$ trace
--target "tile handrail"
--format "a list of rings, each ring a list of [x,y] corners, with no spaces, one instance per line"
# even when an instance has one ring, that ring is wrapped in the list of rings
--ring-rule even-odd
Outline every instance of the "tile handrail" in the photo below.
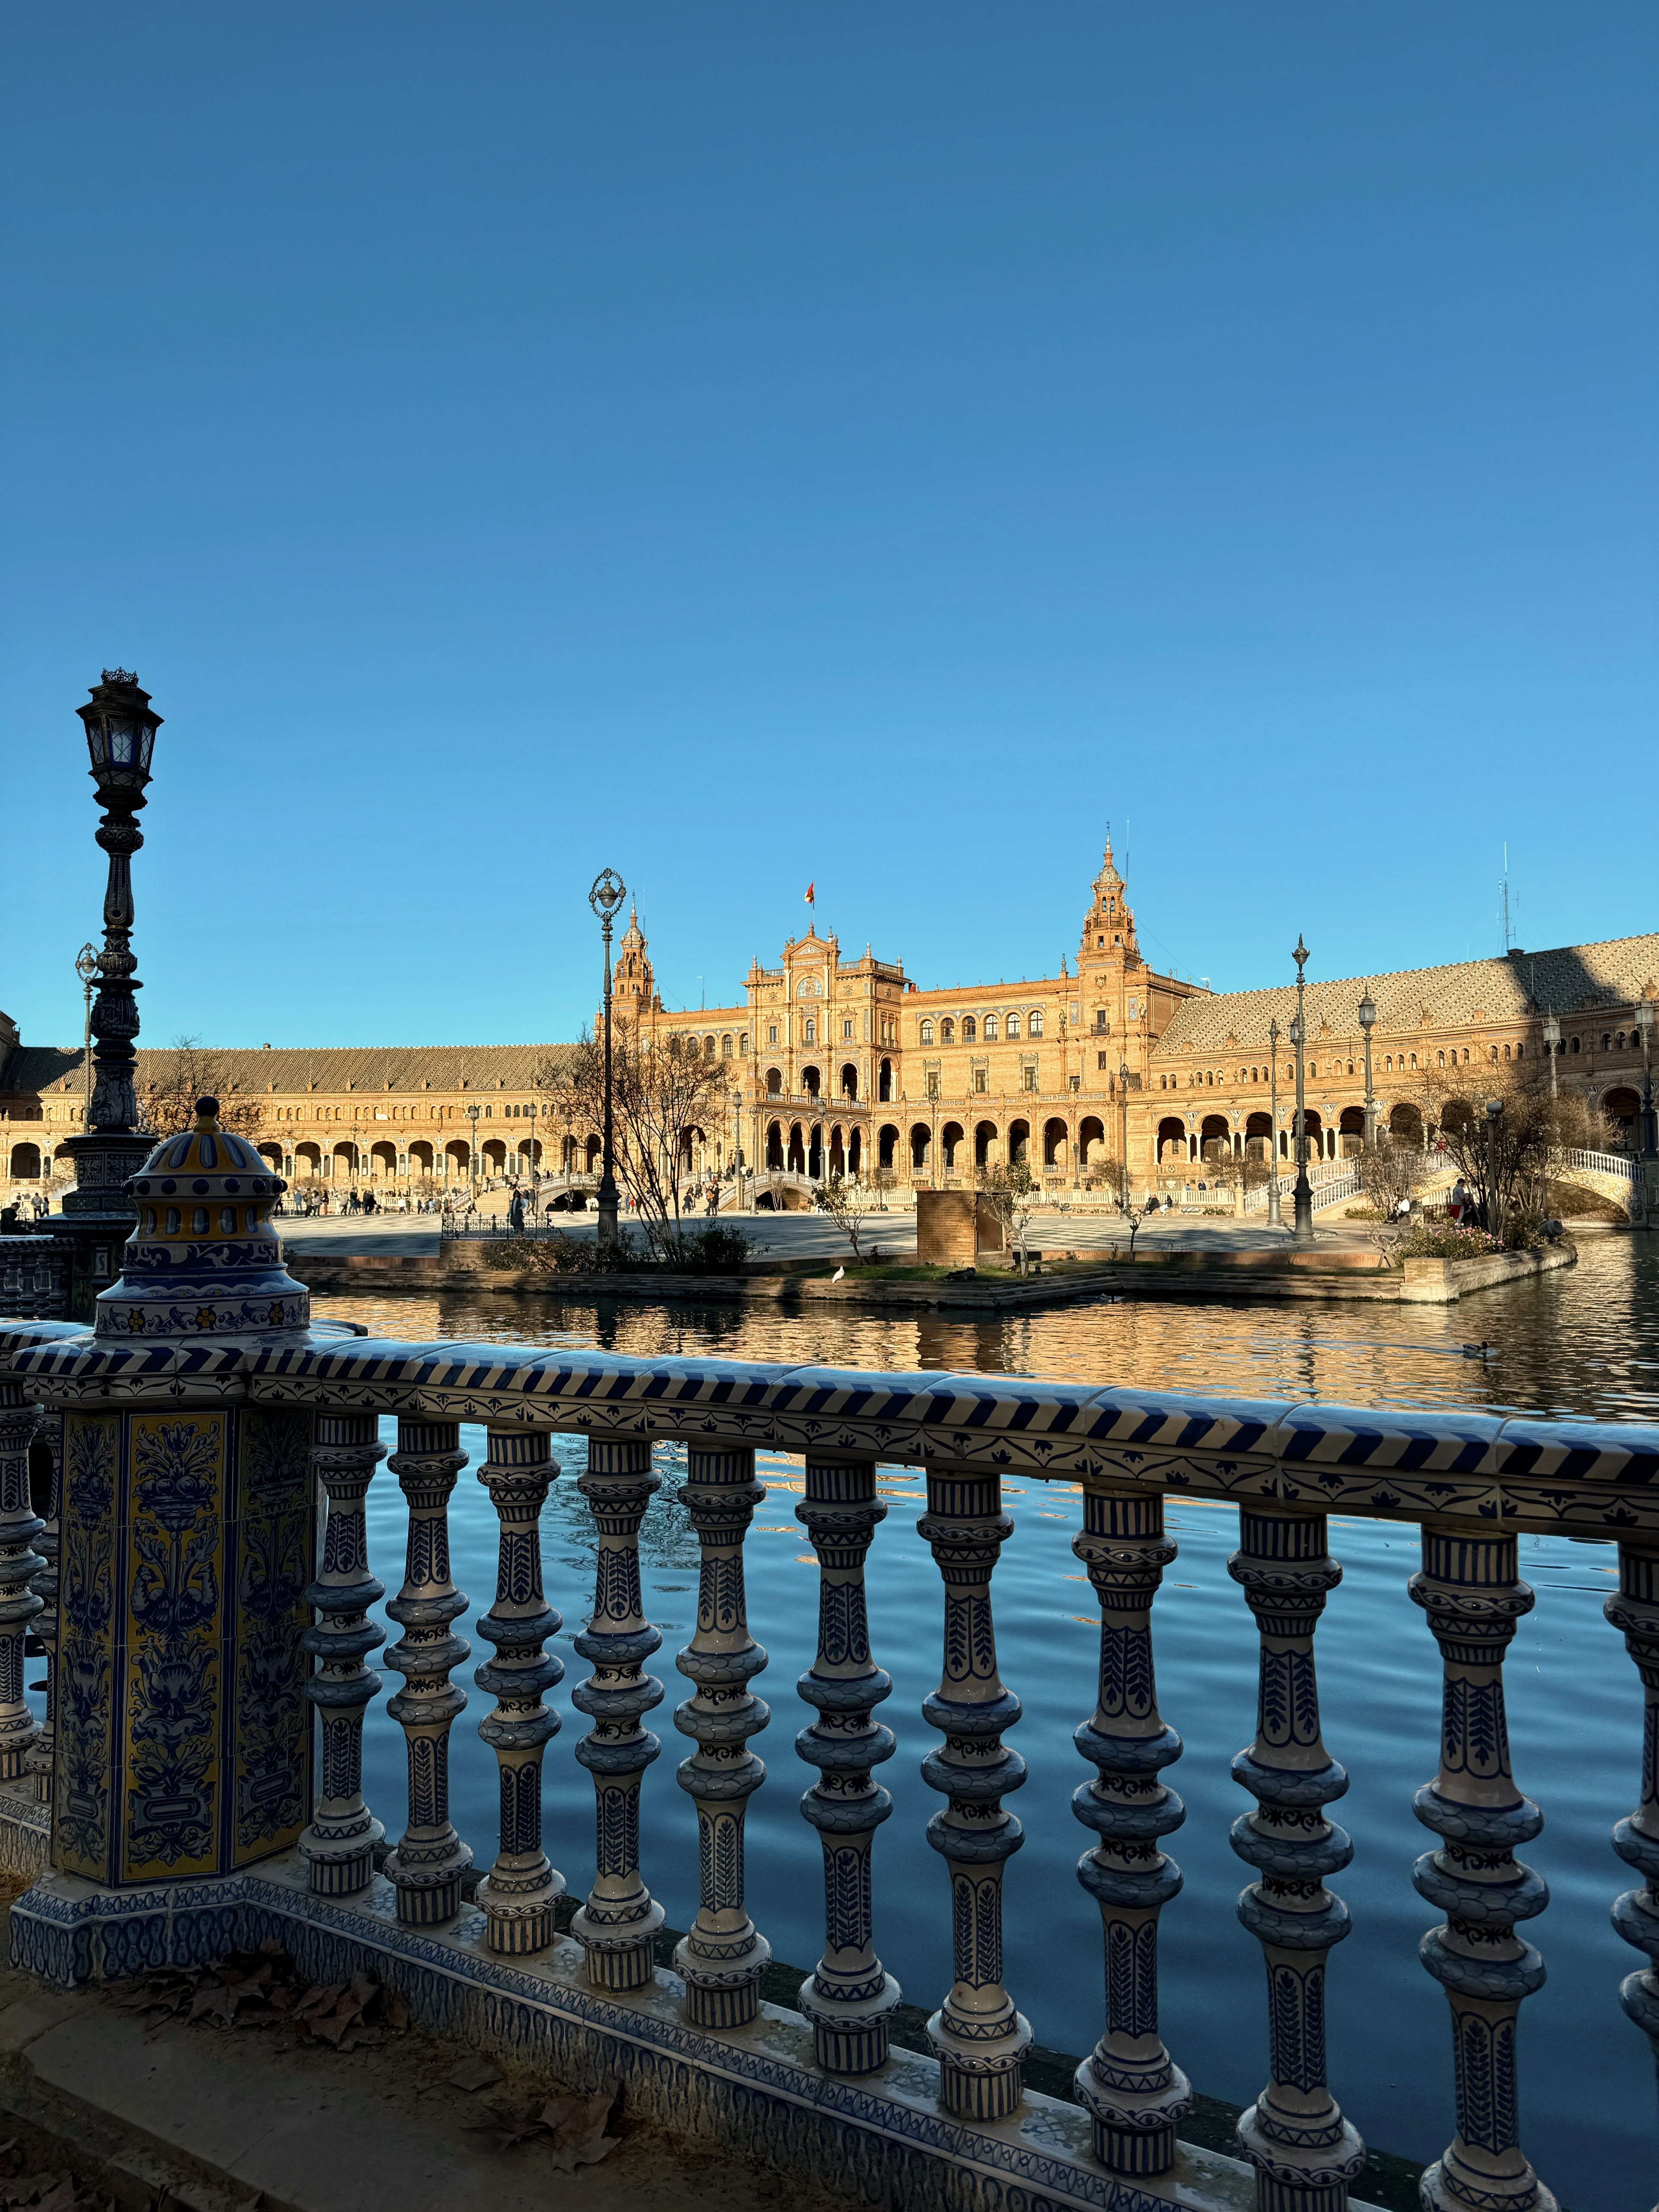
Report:
[[[598,1881],[572,1928],[584,1951],[563,2007],[678,2006],[673,2061],[731,2073],[769,1952],[743,1901],[744,1803],[766,1772],[746,1746],[768,1717],[751,1686],[767,1656],[749,1633],[742,1565],[761,1449],[804,1456],[804,1521],[819,1571],[818,1656],[798,1687],[814,1713],[796,1747],[821,1778],[802,1803],[823,1845],[826,1950],[801,1995],[804,2081],[850,2130],[953,2146],[950,2158],[1040,2181],[1055,2204],[1208,2206],[1178,2136],[1192,2094],[1157,2030],[1156,1923],[1182,1880],[1161,1844],[1184,1816],[1161,1773],[1182,1752],[1151,1692],[1152,1601],[1174,1548],[1163,1536],[1167,1493],[1231,1500],[1242,1541],[1231,1564],[1260,1629],[1258,1734],[1233,1766],[1252,1803],[1231,1838],[1253,1874],[1238,1916],[1264,1948],[1271,1992],[1268,2085],[1239,2124],[1239,2148],[1273,2212],[1341,2212],[1365,2154],[1325,2080],[1324,1965],[1349,1916],[1328,1884],[1352,1853],[1327,1811],[1348,1783],[1319,1737],[1314,1631],[1341,1571],[1326,1548],[1334,1512],[1422,1524],[1423,1565],[1409,1588],[1440,1645],[1448,1698],[1439,1771],[1415,1802],[1437,1841],[1413,1878],[1444,1921],[1424,1940],[1423,1965],[1446,1989],[1458,2045],[1456,2137],[1423,2187],[1440,2212],[1551,2212],[1553,2203],[1519,2146],[1515,2021],[1543,1966],[1515,1928],[1548,1902],[1544,1883],[1513,1855],[1541,1823],[1508,1775],[1501,1662],[1531,1592],[1519,1578],[1516,1537],[1530,1529],[1620,1544],[1620,1594],[1606,1608],[1643,1673],[1652,1742],[1659,1705],[1659,1426],[1369,1408],[950,1374],[373,1338],[327,1324],[288,1340],[126,1342],[27,1320],[0,1327],[0,1661],[7,1664],[45,1590],[18,1455],[27,1411],[238,1406],[307,1423],[328,1516],[305,1597],[318,1620],[304,1634],[330,1754],[285,1894],[316,1944],[376,1942],[387,1956],[524,1998],[520,1962],[553,1954],[556,1875],[540,1847],[541,1762],[558,1725],[539,1698],[556,1676],[537,1535],[550,1431],[585,1437],[599,1560],[593,1613],[576,1646],[595,1670],[575,1699],[594,1724],[575,1753],[594,1776]],[[1084,1523],[1073,1546],[1102,1607],[1097,1702],[1075,1741],[1093,1772],[1073,1807],[1094,1835],[1078,1875],[1100,1908],[1109,1973],[1106,2029],[1075,2081],[1087,2141],[1037,2166],[1007,2165],[1033,2030],[1002,1980],[1002,1872],[1023,1832],[1006,1802],[1026,1776],[1006,1738],[1021,1709],[997,1673],[991,1599],[1005,1474],[1078,1486]],[[884,1510],[873,1485],[878,1462],[920,1466],[927,1492],[921,1530],[944,1577],[945,1669],[921,1711],[942,1737],[922,1771],[942,1800],[927,1830],[951,1890],[954,1983],[928,2027],[941,2134],[921,2127],[887,2033],[898,1990],[872,1947],[872,1844],[892,1807],[872,1776],[893,1745],[874,1713],[892,1686],[871,1655],[863,1567]],[[695,1693],[673,1716],[693,1745],[678,1775],[696,1810],[701,1905],[670,1985],[652,1973],[651,1940],[662,1918],[639,1869],[638,1790],[659,1744],[640,1724],[662,1691],[641,1669],[661,1640],[641,1611],[637,1542],[659,1443],[688,1447],[685,1502],[701,1550],[697,1634],[678,1658]],[[495,1650],[476,1677],[497,1701],[480,1730],[501,1761],[501,1834],[465,1943],[466,1844],[446,1812],[447,1735],[463,1703],[447,1677],[469,1655],[449,1627],[467,1603],[448,1577],[447,1514],[464,1421],[488,1430],[483,1480],[501,1524],[495,1606],[475,1625]],[[410,1824],[380,1881],[360,1785],[362,1711],[375,1693],[362,1506],[389,1416],[410,1520],[392,1714],[409,1738]],[[1650,1963],[1623,1985],[1626,2011],[1659,2045],[1659,1773],[1650,1756],[1638,1808],[1613,1839],[1644,1884],[1619,1899],[1614,1922]],[[62,1973],[64,1917],[94,1905],[29,1893],[15,1915],[15,1941]],[[55,1756],[73,1759],[79,1706],[58,1699]],[[957,2201],[909,2179],[916,2203]]]

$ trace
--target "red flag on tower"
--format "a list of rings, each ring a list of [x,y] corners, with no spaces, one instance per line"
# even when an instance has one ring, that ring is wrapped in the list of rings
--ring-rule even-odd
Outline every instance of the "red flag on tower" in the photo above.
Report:
[[[811,906],[815,906],[815,881],[809,884],[805,895],[805,902]]]

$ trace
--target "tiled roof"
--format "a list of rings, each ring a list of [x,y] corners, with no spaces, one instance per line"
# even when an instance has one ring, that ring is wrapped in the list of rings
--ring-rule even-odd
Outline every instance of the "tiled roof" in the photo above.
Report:
[[[1659,933],[1376,975],[1307,981],[1306,1005],[1310,1039],[1328,1027],[1332,1036],[1359,1039],[1357,1006],[1368,989],[1377,1006],[1377,1036],[1416,1032],[1426,1025],[1443,1029],[1525,1020],[1553,1010],[1564,1020],[1602,1007],[1629,1005],[1646,989],[1659,991]],[[1155,1047],[1154,1058],[1184,1057],[1224,1050],[1230,1033],[1243,1049],[1265,1046],[1269,1021],[1275,1017],[1285,1031],[1297,1010],[1294,982],[1270,989],[1193,997],[1180,1005]]]
[[[557,1044],[528,1043],[515,1046],[284,1048],[204,1048],[220,1070],[219,1079],[242,1093],[303,1093],[309,1084],[319,1092],[405,1093],[428,1085],[433,1091],[527,1090],[544,1060],[569,1048]],[[79,1048],[21,1047],[4,1071],[3,1090],[10,1095],[50,1089],[81,1089],[82,1054]],[[137,1079],[140,1089],[172,1056],[166,1049],[138,1050]]]

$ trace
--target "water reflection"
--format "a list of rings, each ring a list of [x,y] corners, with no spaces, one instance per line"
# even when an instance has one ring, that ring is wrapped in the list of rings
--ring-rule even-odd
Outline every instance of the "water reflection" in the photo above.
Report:
[[[890,1314],[831,1307],[601,1305],[469,1291],[430,1297],[328,1296],[313,1301],[318,1313],[362,1321],[378,1335],[586,1346],[643,1358],[707,1355],[877,1369],[1004,1372],[1079,1382],[1366,1405],[1462,1408],[1627,1420],[1659,1419],[1659,1240],[1638,1234],[1586,1237],[1577,1267],[1441,1309],[1315,1301],[1273,1304],[1128,1299],[1001,1316]],[[1465,1357],[1468,1340],[1489,1340],[1489,1357]]]

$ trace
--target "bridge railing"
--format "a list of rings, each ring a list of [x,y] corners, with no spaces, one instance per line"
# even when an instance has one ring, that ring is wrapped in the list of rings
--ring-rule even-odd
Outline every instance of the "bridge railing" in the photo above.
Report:
[[[1424,2185],[1434,2206],[1546,2207],[1520,2136],[1516,2027],[1545,1969],[1523,1929],[1548,1903],[1544,1881],[1518,1857],[1542,1820],[1510,1774],[1504,1711],[1504,1653],[1532,1600],[1516,1547],[1529,1529],[1619,1544],[1620,1588],[1606,1609],[1642,1674],[1648,1706],[1640,1801],[1613,1842],[1638,1879],[1613,1916],[1646,1962],[1623,1986],[1624,2008],[1659,2044],[1659,1429],[1245,1401],[969,1375],[904,1374],[319,1334],[266,1347],[125,1345],[24,1321],[0,1329],[0,1772],[33,1771],[57,1808],[58,1864],[110,1742],[88,1575],[112,1558],[99,1421],[198,1423],[222,1403],[299,1420],[321,1498],[302,1640],[322,1753],[299,1845],[242,1895],[326,1977],[370,1960],[441,2022],[628,2068],[643,2101],[680,2099],[692,2069],[708,2125],[756,2125],[754,2098],[786,2108],[820,2179],[896,2173],[884,2160],[933,2158],[1054,2203],[1123,2207],[1132,2179],[1162,2203],[1209,2203],[1178,2141],[1192,2091],[1158,2023],[1158,1919],[1182,1887],[1167,1845],[1185,1816],[1167,1778],[1183,1747],[1157,1704],[1152,1647],[1170,1491],[1236,1504],[1239,1544],[1229,1565],[1254,1623],[1259,1721],[1231,1769],[1250,1804],[1231,1832],[1248,1882],[1236,1910],[1267,1965],[1263,2091],[1239,2123],[1238,2148],[1272,2212],[1340,2212],[1364,2152],[1327,2076],[1325,1967],[1350,1918],[1332,1883],[1352,1854],[1330,1810],[1349,1784],[1321,1734],[1315,1632],[1343,1572],[1328,1546],[1334,1514],[1417,1524],[1421,1561],[1400,1595],[1425,1615],[1444,1672],[1443,1735],[1413,1805],[1433,1846],[1412,1875],[1432,1915],[1421,1962],[1446,1992],[1454,2032],[1456,2136]],[[1068,1808],[1087,1833],[1078,1878],[1100,1909],[1107,1996],[1100,2039],[1075,2075],[1076,2129],[1057,2105],[1022,2133],[1026,2054],[1044,2027],[1040,2006],[1003,1978],[1004,1870],[1021,1844],[1018,1687],[999,1675],[993,1600],[1006,1478],[1057,1482],[1079,1507],[1073,1547],[1102,1610],[1097,1666],[1075,1686],[1083,1779]],[[817,1657],[799,1681],[805,1817],[823,1846],[824,1948],[789,2020],[749,2040],[769,1949],[745,1902],[745,1807],[768,1776],[750,1743],[768,1721],[743,1574],[761,1450],[799,1455],[799,1519],[818,1565]],[[940,1740],[921,1768],[940,1803],[927,1826],[953,1972],[926,2029],[936,2068],[894,2058],[890,2031],[901,1992],[876,1952],[880,1862],[925,1839],[888,1833],[882,1619],[866,1607],[866,1565],[887,1510],[876,1485],[884,1462],[921,1469],[926,1507],[917,1525],[941,1574],[941,1677],[920,1709]],[[665,1693],[640,1580],[639,1534],[666,1443],[685,1448],[681,1501],[700,1550],[696,1629],[674,1661],[690,1692],[673,1711],[700,1906],[667,1976],[654,1962],[663,1916],[641,1857],[640,1796],[662,1743],[644,1724]],[[592,1724],[574,1751],[594,1787],[593,1875],[563,1942],[542,1824],[543,1764],[559,1725],[544,1695],[559,1678],[538,1535],[557,1434],[582,1437],[598,1573],[575,1650],[592,1670],[573,1699]],[[478,1729],[501,1768],[499,1833],[465,1839],[448,1811],[449,1737],[465,1703],[447,1530],[466,1421],[486,1429],[480,1481],[499,1520],[498,1573],[475,1680],[491,1702]],[[106,1910],[132,1943],[223,1945],[224,1917],[195,1936],[203,1881],[161,1909],[153,1873],[139,1891],[36,1888],[13,1911],[14,1944],[27,1962],[72,1978],[76,1918]],[[370,1809],[362,1792],[364,1717],[380,1687],[370,1607],[401,1572],[385,1663],[403,1679],[387,1709],[407,1741],[407,1803]],[[391,1417],[408,1535],[401,1567],[369,1558],[366,1511]],[[40,1405],[60,1474],[47,1527],[30,1511],[27,1457]],[[22,1640],[45,1645],[52,1688],[40,1730],[22,1699]],[[151,1499],[143,1524],[153,1567],[190,1505]],[[149,1788],[154,1820],[191,1792],[182,1754]],[[965,2203],[907,2166],[899,2202]],[[150,1733],[177,1726],[180,1682],[166,1678]],[[1232,1901],[1205,1894],[1176,1907],[1224,1923]],[[381,1821],[403,1832],[380,1868]]]

